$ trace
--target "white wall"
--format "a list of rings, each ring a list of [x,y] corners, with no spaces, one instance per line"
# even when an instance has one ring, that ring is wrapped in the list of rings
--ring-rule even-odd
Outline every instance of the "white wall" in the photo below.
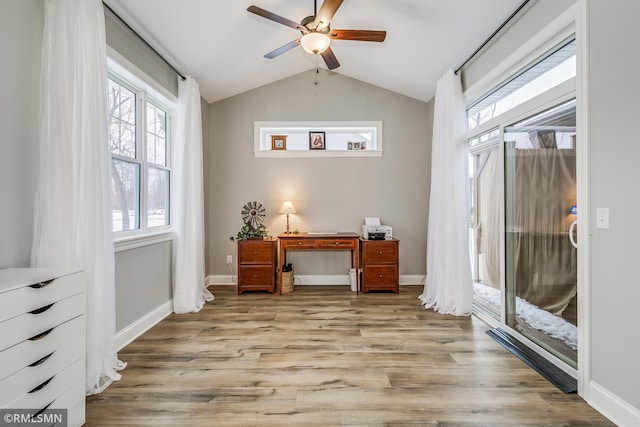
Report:
[[[32,235],[34,198],[38,174],[38,142],[40,57],[43,27],[44,7],[42,0],[10,0],[0,2],[0,57],[2,61],[0,68],[0,126],[2,130],[0,138],[0,268],[29,267]]]
[[[285,230],[285,217],[276,213],[283,200],[291,199],[299,213],[291,216],[291,226],[302,231],[338,230],[359,232],[365,216],[379,216],[383,222],[391,225],[395,236],[400,240],[400,274],[405,275],[425,275],[426,237],[430,175],[430,146],[433,111],[430,105],[338,74],[321,71],[315,86],[316,73],[312,70],[266,86],[211,104],[209,119],[209,138],[205,146],[206,192],[207,275],[229,275],[224,255],[231,253],[236,261],[236,245],[228,240],[242,225],[240,210],[245,203],[253,200],[261,202],[267,209],[266,224],[271,234],[276,235]],[[382,120],[384,152],[382,158],[299,158],[279,159],[255,158],[253,152],[253,121],[315,121],[331,121]],[[346,275],[350,264],[348,256],[341,252],[314,253],[292,252],[290,258],[298,275]]]

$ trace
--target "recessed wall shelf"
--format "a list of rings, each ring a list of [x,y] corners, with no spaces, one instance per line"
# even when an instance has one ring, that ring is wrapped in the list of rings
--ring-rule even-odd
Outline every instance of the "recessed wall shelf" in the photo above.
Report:
[[[383,152],[382,145],[382,121],[332,122],[277,122],[255,121],[254,126],[254,154],[256,158],[319,157],[381,157]],[[319,133],[324,134],[324,149],[310,149],[310,133]],[[272,139],[274,135],[286,135],[286,150],[272,150]]]

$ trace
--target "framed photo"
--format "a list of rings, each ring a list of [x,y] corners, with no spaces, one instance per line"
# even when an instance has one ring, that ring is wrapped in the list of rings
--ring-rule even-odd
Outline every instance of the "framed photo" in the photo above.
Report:
[[[325,150],[326,147],[325,142],[325,132],[317,131],[310,131],[309,134],[309,150]]]
[[[287,136],[285,135],[272,135],[271,138],[271,146],[272,150],[286,150],[286,142]]]

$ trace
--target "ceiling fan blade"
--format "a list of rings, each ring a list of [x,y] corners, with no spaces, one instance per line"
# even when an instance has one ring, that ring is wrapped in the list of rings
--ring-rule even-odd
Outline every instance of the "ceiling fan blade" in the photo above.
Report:
[[[347,40],[367,41],[374,42],[383,42],[386,37],[386,31],[368,30],[343,30],[339,29],[337,30],[331,29],[329,35],[332,39]]]
[[[332,70],[339,67],[340,65],[335,55],[331,49],[330,47],[325,50],[325,51],[321,53],[322,58],[323,58],[329,70]]]
[[[296,47],[300,44],[300,39],[297,39],[268,53],[264,55],[265,58],[272,59]]]
[[[321,28],[329,26],[330,22],[337,10],[340,6],[344,0],[325,0],[317,14],[314,21],[317,26]]]
[[[299,24],[295,22],[265,10],[256,6],[251,6],[247,7],[247,11],[248,11],[257,15],[276,22],[292,28],[297,30],[301,30],[308,31]]]

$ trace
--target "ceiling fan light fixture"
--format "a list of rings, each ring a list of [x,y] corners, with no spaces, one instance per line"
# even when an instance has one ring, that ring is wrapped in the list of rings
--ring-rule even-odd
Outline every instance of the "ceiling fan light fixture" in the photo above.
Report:
[[[317,32],[310,32],[302,36],[300,43],[304,50],[310,53],[314,54],[318,54],[324,52],[330,45],[331,41],[330,37],[326,34]]]

